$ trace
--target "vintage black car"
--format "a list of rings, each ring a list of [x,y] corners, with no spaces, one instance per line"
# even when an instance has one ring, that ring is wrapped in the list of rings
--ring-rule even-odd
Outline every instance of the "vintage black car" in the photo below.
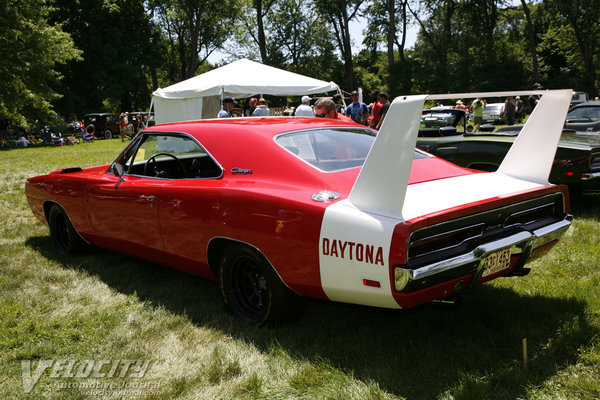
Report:
[[[572,107],[569,111],[566,118],[565,128],[574,130],[580,132],[593,132],[600,133],[600,101],[587,101]]]
[[[443,112],[455,114],[451,125],[434,127],[430,124],[421,124],[416,147],[461,166],[486,171],[495,171],[508,151],[523,126],[513,126],[498,129],[494,132],[476,133],[467,132],[463,123],[465,115],[464,110],[452,109]],[[585,134],[564,130],[561,138],[549,179],[553,184],[567,184],[572,192],[600,190],[600,134]]]
[[[118,114],[102,113],[92,113],[84,115],[84,122],[85,130],[88,134],[92,134],[98,138],[110,139],[119,135],[119,118]]]

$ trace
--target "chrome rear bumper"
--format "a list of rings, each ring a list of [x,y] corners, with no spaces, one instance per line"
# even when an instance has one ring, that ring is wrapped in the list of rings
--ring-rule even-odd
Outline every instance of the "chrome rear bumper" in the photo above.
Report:
[[[482,277],[486,257],[493,253],[506,249],[511,249],[511,255],[521,254],[521,259],[515,269],[522,268],[529,258],[531,251],[555,240],[562,236],[572,223],[572,215],[566,215],[565,219],[532,231],[523,231],[510,236],[482,244],[470,252],[414,269],[409,269],[398,267],[394,270],[395,286],[396,291],[409,292],[423,288],[471,273],[476,273],[472,281],[475,285]]]

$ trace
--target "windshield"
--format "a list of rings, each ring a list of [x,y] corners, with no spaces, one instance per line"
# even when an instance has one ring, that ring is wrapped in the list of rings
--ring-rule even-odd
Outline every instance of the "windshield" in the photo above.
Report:
[[[595,122],[600,121],[600,107],[580,107],[570,111],[567,115],[566,120],[567,123],[573,123],[578,122],[582,123],[587,122]]]
[[[311,165],[325,172],[332,172],[362,166],[377,134],[374,130],[363,128],[344,128],[338,129],[328,128],[287,133],[277,136],[276,142],[285,149]],[[424,158],[428,156],[415,151],[415,158]]]

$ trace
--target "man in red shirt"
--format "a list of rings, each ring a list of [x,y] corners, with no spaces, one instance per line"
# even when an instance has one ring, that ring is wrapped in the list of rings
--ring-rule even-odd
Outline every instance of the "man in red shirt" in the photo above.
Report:
[[[315,103],[314,108],[315,116],[321,118],[328,118],[341,120],[343,121],[354,122],[352,119],[341,114],[336,111],[336,106],[331,98],[321,98]]]
[[[372,102],[371,107],[371,115],[368,119],[369,123],[368,125],[374,128],[376,127],[377,122],[379,119],[379,114],[381,109],[383,105],[384,104],[379,101],[379,97],[380,91],[374,89],[371,93],[371,98]]]

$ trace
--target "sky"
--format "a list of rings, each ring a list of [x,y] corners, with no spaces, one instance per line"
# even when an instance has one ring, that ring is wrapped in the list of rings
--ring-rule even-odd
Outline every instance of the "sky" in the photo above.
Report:
[[[362,46],[363,36],[362,32],[367,26],[367,22],[365,18],[358,18],[350,22],[350,30],[351,38],[354,42],[353,49],[353,53],[356,54],[364,47]],[[411,25],[407,31],[406,48],[413,47],[416,41],[418,32],[418,27],[415,25]],[[215,51],[209,56],[208,61],[212,64],[220,64],[223,59],[227,58],[227,55],[221,52]]]

